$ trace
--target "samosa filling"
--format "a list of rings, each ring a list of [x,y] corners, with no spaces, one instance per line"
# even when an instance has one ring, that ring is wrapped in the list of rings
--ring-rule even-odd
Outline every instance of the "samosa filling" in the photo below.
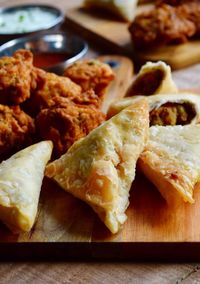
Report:
[[[144,95],[148,96],[154,94],[159,87],[162,81],[164,76],[164,72],[162,70],[156,69],[158,70],[153,70],[138,77],[132,86],[131,90],[130,91],[129,96],[138,95]]]
[[[166,103],[156,109],[153,109],[150,113],[150,125],[159,125],[163,126],[168,125],[185,125],[190,123],[195,116],[196,112],[192,104],[188,103],[182,103],[184,104],[178,103]]]

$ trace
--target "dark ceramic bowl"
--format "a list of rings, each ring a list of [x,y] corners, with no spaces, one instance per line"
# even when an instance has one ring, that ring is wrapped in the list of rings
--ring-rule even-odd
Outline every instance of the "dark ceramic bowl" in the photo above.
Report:
[[[61,33],[49,34],[38,34],[31,36],[15,39],[8,42],[0,46],[0,57],[5,56],[11,56],[16,50],[21,49],[27,49],[31,51],[35,54],[35,59],[37,54],[41,55],[40,56],[40,60],[45,59],[47,54],[51,62],[55,61],[53,57],[57,57],[61,55],[62,61],[57,62],[57,64],[49,64],[48,67],[35,65],[38,67],[40,67],[50,72],[53,72],[58,74],[62,74],[67,65],[71,64],[85,55],[88,49],[87,43],[77,36],[66,33],[60,32]]]
[[[11,14],[17,11],[25,10],[28,11],[33,8],[38,8],[43,11],[51,13],[54,17],[50,23],[44,27],[39,28],[33,31],[28,32],[10,33],[0,33],[0,42],[1,44],[6,42],[12,39],[20,37],[25,36],[31,35],[36,33],[40,33],[48,31],[57,30],[64,20],[64,16],[62,12],[62,11],[55,7],[47,5],[29,4],[23,4],[25,5],[11,6],[13,7],[1,8],[0,11],[0,16],[1,16],[6,13],[11,13]]]

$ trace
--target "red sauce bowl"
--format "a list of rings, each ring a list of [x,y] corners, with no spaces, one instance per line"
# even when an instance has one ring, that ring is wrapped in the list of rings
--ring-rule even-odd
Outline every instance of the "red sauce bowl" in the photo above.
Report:
[[[17,50],[22,48],[27,49],[33,52],[34,56],[34,66],[45,69],[46,71],[53,72],[59,74],[63,74],[64,69],[70,64],[74,62],[79,59],[85,55],[88,49],[87,43],[77,36],[67,33],[63,33],[59,33],[51,34],[42,34],[31,36],[18,38],[10,41],[0,46],[0,57],[5,56],[11,56]]]

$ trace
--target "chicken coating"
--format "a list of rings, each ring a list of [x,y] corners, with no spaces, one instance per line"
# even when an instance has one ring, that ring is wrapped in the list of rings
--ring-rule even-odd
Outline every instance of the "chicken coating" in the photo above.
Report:
[[[92,105],[98,108],[101,106],[101,101],[97,95],[91,89],[86,92],[82,92],[82,90],[80,86],[73,82],[68,78],[56,75],[52,73],[48,73],[40,69],[34,68],[34,72],[32,72],[32,94],[30,99],[23,105],[23,109],[32,116],[34,117],[43,109],[53,107],[59,107],[61,101],[65,105],[71,102],[83,105]]]
[[[87,60],[79,61],[75,63],[70,66],[65,70],[64,75],[65,76],[69,78],[76,83],[81,86],[83,91],[86,91],[90,89],[93,89],[96,94],[100,97],[103,97],[105,90],[108,85],[115,77],[111,67],[107,64],[100,62],[102,61],[91,59],[93,60]]]
[[[63,76],[59,76],[53,73],[45,72],[45,71],[38,68],[34,68],[32,72],[32,92],[35,93],[40,96],[44,96],[43,95],[51,97],[52,94],[57,95],[64,97],[68,97],[73,99],[75,97],[81,94],[82,90],[81,87],[70,80],[70,79]]]
[[[183,14],[177,10],[177,8],[169,5],[163,4],[163,5],[141,14],[137,16],[129,28],[134,44],[138,48],[146,48],[165,44],[174,43],[182,43],[187,41],[189,37],[192,37],[196,31],[194,23],[189,20],[185,18]]]
[[[160,45],[164,44],[175,43],[182,43],[187,41],[192,38],[196,37],[200,35],[200,0],[156,0],[156,7],[144,13],[138,15],[133,22],[129,28],[134,43],[137,48],[146,48]]]
[[[180,13],[188,20],[192,22],[195,26],[195,34],[194,36],[196,37],[200,35],[200,1],[192,1],[179,6],[177,8],[179,12]]]
[[[81,97],[82,90],[80,86],[79,86],[73,82],[68,78],[56,75],[57,74],[46,72],[38,68],[34,68],[31,75],[32,76],[31,91],[31,98],[23,104],[23,109],[29,114],[34,117],[40,112],[40,110],[54,106],[55,104],[56,97],[62,97],[68,99],[68,101],[75,100]]]
[[[181,14],[184,18],[192,22],[195,26],[195,36],[199,36],[200,32],[200,1],[198,0],[157,0],[156,2],[156,6],[162,6],[163,4],[164,3],[172,6],[176,6],[176,9],[177,13]]]
[[[31,52],[27,50],[19,50],[14,53],[13,57],[4,57],[0,58],[0,104],[6,104],[10,105],[12,104],[17,105],[23,102],[30,97],[31,73],[33,65],[32,66],[33,60],[33,56]]]
[[[138,15],[130,26],[129,28],[133,41],[134,45],[138,48],[142,49],[171,43],[183,43],[187,41],[189,37],[193,37],[196,31],[195,24],[191,21],[176,7],[171,6],[166,4],[164,4],[157,7]]]
[[[55,107],[59,107],[61,105],[59,104],[65,105],[69,104],[72,102],[83,105],[89,105],[94,106],[98,108],[100,107],[100,102],[99,97],[95,94],[93,90],[88,90],[87,92],[83,93],[76,97],[75,95],[73,98],[69,97],[63,97],[57,94],[52,93],[52,95],[46,96],[44,95],[40,96],[36,95],[36,96],[32,98],[32,103],[34,103],[35,104],[31,106],[37,108],[38,111],[37,112],[42,110],[42,109]]]
[[[0,158],[1,160],[6,158],[10,155],[22,148],[32,143],[33,134],[35,133],[35,127],[33,119],[21,110],[19,106],[8,107],[4,105],[0,105]]]
[[[68,69],[69,73],[72,71],[71,76],[78,79],[77,83],[69,77],[55,75],[33,66],[33,56],[31,52],[26,50],[19,50],[11,57],[4,57],[0,59],[0,104],[0,135],[0,159],[6,158],[10,155],[38,139],[50,139],[55,143],[54,156],[57,157],[66,152],[69,147],[77,140],[86,135],[93,129],[101,124],[105,119],[105,115],[99,110],[102,103],[102,98],[105,88],[114,77],[112,70],[108,65],[95,60],[86,61],[75,64]],[[36,116],[36,132],[34,119]]]
[[[39,114],[36,119],[36,128],[41,138],[53,141],[54,145],[54,157],[57,158],[61,155],[65,153],[74,142],[81,138],[85,136],[93,129],[100,125],[105,119],[105,115],[100,111],[94,107],[88,106],[79,105],[71,103],[66,106],[66,105],[56,108],[43,109]]]

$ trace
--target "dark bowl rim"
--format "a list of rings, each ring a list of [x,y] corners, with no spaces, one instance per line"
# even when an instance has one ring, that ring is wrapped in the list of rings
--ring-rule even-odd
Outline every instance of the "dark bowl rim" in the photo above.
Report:
[[[49,66],[49,68],[53,67],[55,68],[60,66],[66,62],[70,65],[71,64],[83,57],[87,52],[88,50],[88,43],[83,39],[80,36],[72,34],[69,34],[65,32],[56,32],[52,33],[49,33],[37,34],[21,37],[8,41],[0,46],[0,53],[7,49],[12,47],[13,46],[17,43],[23,42],[25,43],[29,41],[33,41],[35,39],[39,38],[43,38],[47,36],[51,36],[60,35],[71,38],[71,39],[80,41],[82,45],[82,47],[80,51],[75,53],[70,57],[64,61],[54,65]],[[0,59],[3,55],[0,54]]]
[[[13,37],[17,37],[24,36],[28,35],[32,33],[36,33],[51,29],[52,28],[60,24],[64,21],[64,13],[59,8],[52,5],[44,4],[38,4],[31,3],[27,4],[21,4],[12,6],[4,7],[0,7],[0,15],[5,12],[12,10],[17,10],[21,8],[29,8],[36,7],[41,8],[48,9],[52,11],[54,10],[57,14],[58,15],[54,18],[56,19],[52,21],[52,23],[47,26],[48,27],[38,29],[33,31],[18,33],[0,33],[0,37],[8,37],[6,36]]]

